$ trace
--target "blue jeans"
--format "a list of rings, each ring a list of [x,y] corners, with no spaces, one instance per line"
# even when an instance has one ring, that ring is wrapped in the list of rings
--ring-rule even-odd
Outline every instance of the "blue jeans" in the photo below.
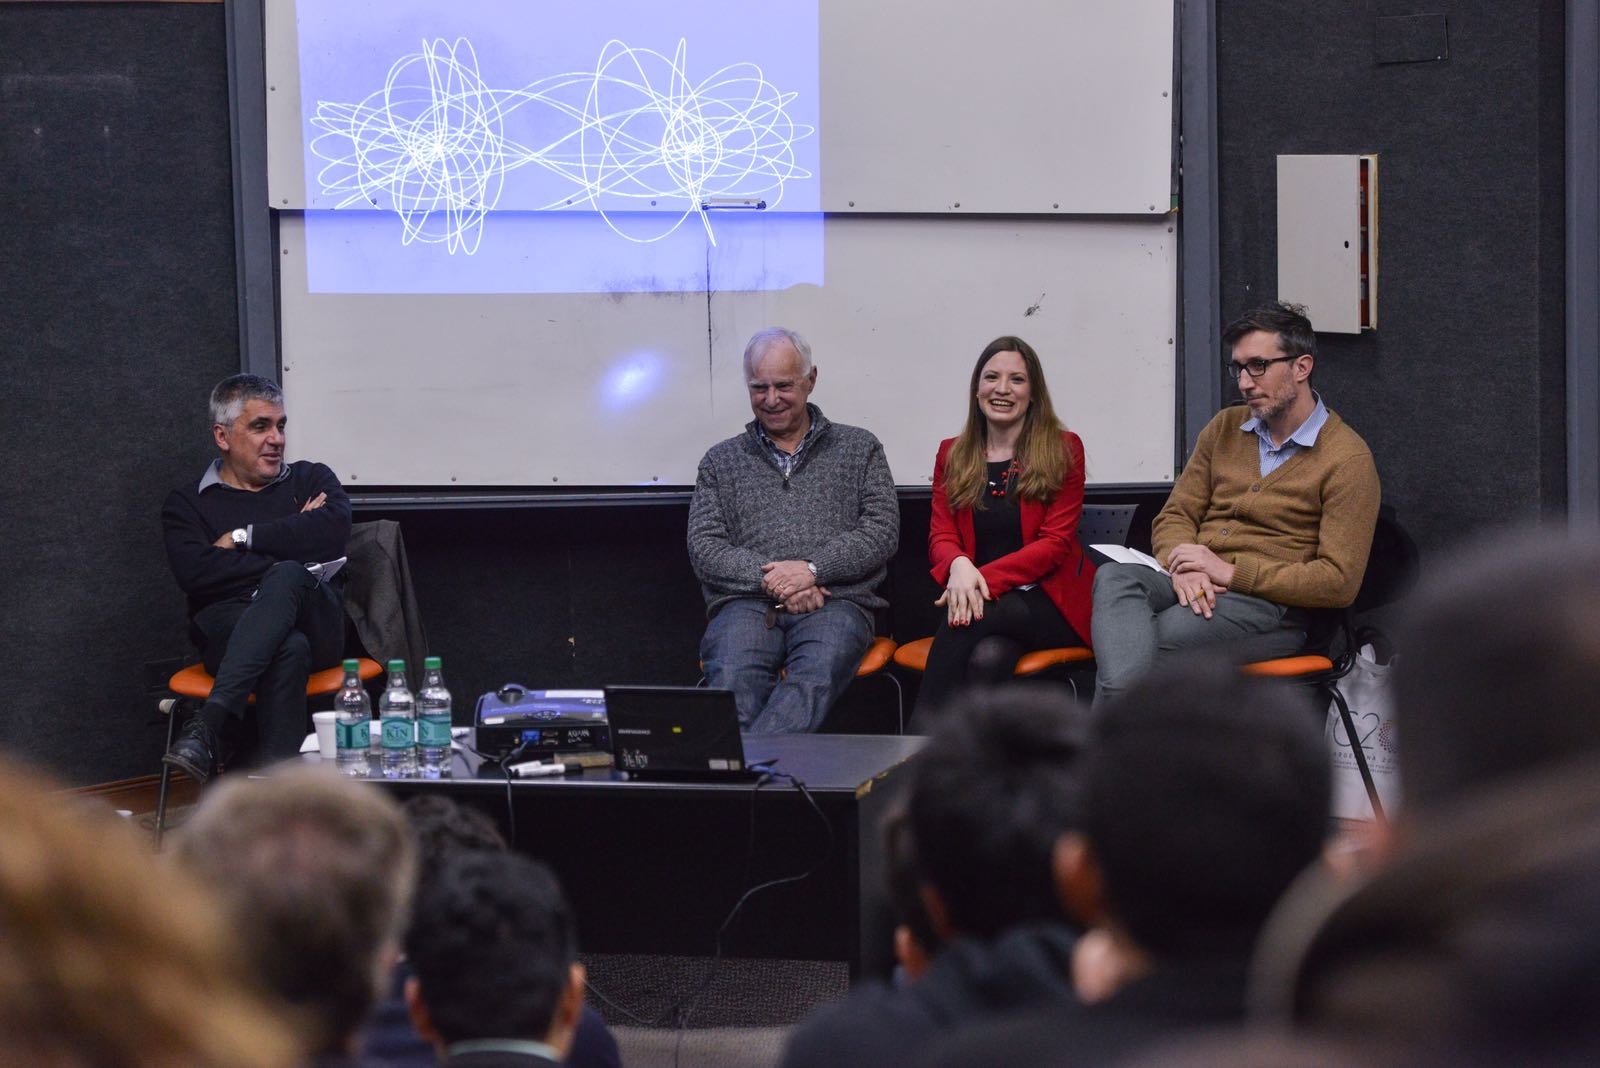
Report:
[[[1295,655],[1306,646],[1307,612],[1230,590],[1218,596],[1210,620],[1179,604],[1169,576],[1142,565],[1109,563],[1097,569],[1093,592],[1093,629],[1096,670],[1096,704],[1126,689],[1150,668],[1160,655],[1211,645],[1220,646],[1216,654],[1238,663]]]
[[[768,626],[768,602],[763,599],[745,598],[726,603],[709,622],[699,649],[708,685],[734,691],[742,731],[750,733],[815,732],[838,696],[850,682],[872,639],[872,627],[864,611],[849,602],[832,600],[814,612],[794,616],[779,609]]]

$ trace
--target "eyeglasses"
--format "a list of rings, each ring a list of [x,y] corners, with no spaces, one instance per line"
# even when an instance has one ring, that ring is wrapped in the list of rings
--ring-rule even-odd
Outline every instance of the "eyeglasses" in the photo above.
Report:
[[[1229,380],[1236,380],[1241,372],[1248,374],[1251,378],[1258,379],[1264,375],[1271,364],[1296,359],[1292,354],[1268,359],[1258,358],[1239,363],[1229,359],[1222,360],[1223,374]]]

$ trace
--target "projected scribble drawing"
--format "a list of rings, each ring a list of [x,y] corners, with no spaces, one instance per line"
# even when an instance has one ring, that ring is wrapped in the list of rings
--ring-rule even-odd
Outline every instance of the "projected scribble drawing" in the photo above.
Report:
[[[813,177],[794,162],[793,144],[813,134],[813,127],[793,122],[786,110],[797,94],[779,92],[751,62],[726,66],[695,84],[688,79],[686,41],[680,40],[674,57],[608,40],[593,71],[551,75],[519,90],[490,89],[481,77],[471,42],[423,41],[422,52],[404,56],[391,66],[383,88],[356,104],[318,101],[311,151],[325,162],[317,181],[340,209],[358,204],[392,208],[403,223],[403,242],[443,243],[451,253],[477,251],[487,217],[500,201],[511,173],[530,167],[537,211],[583,208],[597,211],[614,233],[634,242],[654,242],[676,231],[692,215],[697,215],[713,245],[716,239],[705,203],[720,197],[765,198],[770,208],[781,199],[785,183]],[[518,122],[536,136],[540,122],[553,123],[554,138],[535,148],[511,139]],[[613,215],[625,207],[666,212],[672,219],[628,214],[626,226]],[[543,118],[526,110],[548,109]]]

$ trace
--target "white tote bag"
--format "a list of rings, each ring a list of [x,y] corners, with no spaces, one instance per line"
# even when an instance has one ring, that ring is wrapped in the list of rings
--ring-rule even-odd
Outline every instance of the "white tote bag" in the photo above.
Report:
[[[1374,645],[1366,644],[1359,647],[1352,670],[1336,685],[1349,707],[1356,735],[1374,781],[1386,816],[1392,818],[1401,801],[1398,762],[1396,727],[1392,717],[1392,674],[1398,658],[1393,658],[1386,664],[1377,663]],[[1374,819],[1374,812],[1352,750],[1351,744],[1336,702],[1330,701],[1324,733],[1333,765],[1332,815],[1345,819]]]

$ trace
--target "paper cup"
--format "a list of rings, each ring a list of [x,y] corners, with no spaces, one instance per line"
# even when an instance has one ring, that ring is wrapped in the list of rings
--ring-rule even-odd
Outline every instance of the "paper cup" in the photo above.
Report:
[[[337,713],[333,711],[322,711],[312,714],[321,757],[328,760],[337,760],[336,719]]]

